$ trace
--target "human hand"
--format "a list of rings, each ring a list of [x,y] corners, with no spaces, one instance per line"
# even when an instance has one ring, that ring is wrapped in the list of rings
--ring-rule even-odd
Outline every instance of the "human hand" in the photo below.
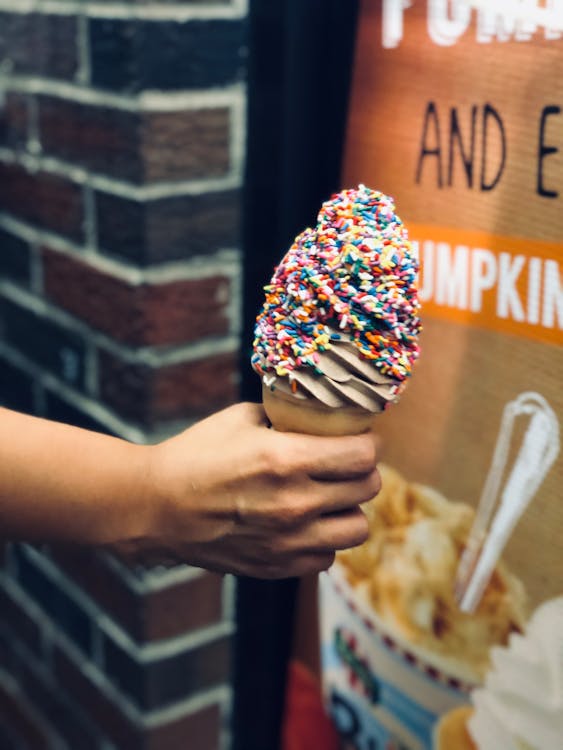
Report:
[[[375,439],[371,434],[343,437],[319,437],[277,432],[269,428],[262,406],[252,404],[237,404],[206,419],[177,436],[150,448],[151,509],[149,526],[141,538],[121,546],[122,550],[168,561],[182,562],[217,571],[263,578],[299,576],[328,568],[333,562],[335,551],[364,543],[369,528],[359,505],[379,492],[380,480],[376,467]]]

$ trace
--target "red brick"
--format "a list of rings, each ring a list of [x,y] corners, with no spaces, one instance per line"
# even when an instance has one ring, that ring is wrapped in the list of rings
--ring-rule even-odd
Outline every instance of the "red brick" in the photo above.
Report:
[[[142,595],[136,594],[119,574],[112,568],[93,550],[58,546],[51,549],[51,556],[60,568],[68,575],[119,624],[136,640],[140,642],[157,640],[177,636],[218,622],[221,618],[222,577],[211,573]]]
[[[68,180],[45,172],[29,173],[21,166],[0,163],[0,204],[5,212],[9,212],[18,218],[34,224],[40,228],[47,229],[79,241],[83,239],[83,200],[81,188]]]
[[[106,352],[100,352],[100,387],[102,400],[122,415],[147,424],[165,420],[204,416],[234,402],[237,396],[235,377],[237,362],[235,354],[221,354],[194,361],[156,368],[128,363]]]
[[[203,337],[225,334],[228,330],[227,304],[229,293],[229,280],[219,275],[201,280],[191,280],[153,284],[132,285],[122,280],[93,268],[87,264],[47,249],[43,250],[45,292],[52,301],[93,327],[120,341],[133,345],[151,345],[174,344],[193,341]]]
[[[146,181],[192,179],[196,178],[221,176],[227,172],[229,167],[229,113],[227,109],[204,109],[195,111],[179,112],[155,113],[146,114],[143,119],[142,136],[142,149]]]
[[[26,95],[13,92],[9,92],[5,94],[3,104],[0,108],[0,145],[2,146],[21,150],[25,148],[27,141],[28,113],[28,104]]]
[[[145,637],[149,640],[154,640],[172,637],[217,623],[221,619],[222,609],[222,576],[210,573],[206,573],[200,577],[150,594],[144,598],[145,620]]]
[[[230,295],[230,280],[218,274],[212,277],[197,280],[181,281],[158,285],[145,285],[141,288],[141,310],[145,313],[147,320],[146,344],[170,344],[196,340],[209,336],[226,334],[229,329],[227,307]]]
[[[39,100],[39,122],[41,142],[45,153],[80,165],[93,171],[138,183],[162,180],[180,180],[224,175],[229,167],[229,111],[223,108],[167,112],[134,112],[83,104],[43,95]]]

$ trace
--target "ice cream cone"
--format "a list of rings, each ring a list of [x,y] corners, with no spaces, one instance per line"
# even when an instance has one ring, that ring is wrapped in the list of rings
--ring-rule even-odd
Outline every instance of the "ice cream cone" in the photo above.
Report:
[[[348,407],[328,408],[316,400],[310,399],[297,399],[263,385],[263,404],[267,415],[272,425],[277,431],[326,436],[354,435],[369,431],[372,427],[374,419],[376,415],[358,407]]]
[[[479,750],[471,738],[467,728],[467,721],[471,715],[473,710],[471,706],[461,706],[449,712],[442,717],[438,723],[435,731],[434,742],[434,750]]]

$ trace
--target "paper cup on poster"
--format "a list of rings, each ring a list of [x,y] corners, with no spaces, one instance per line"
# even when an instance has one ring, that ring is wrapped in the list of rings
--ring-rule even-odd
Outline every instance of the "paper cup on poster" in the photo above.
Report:
[[[469,704],[471,691],[480,684],[480,678],[467,667],[417,647],[400,635],[379,617],[359,593],[348,584],[343,568],[337,562],[329,572],[320,575],[322,664],[323,670],[323,688],[328,709],[341,736],[360,750],[383,748],[387,750],[434,750],[436,725],[440,718],[457,707]]]

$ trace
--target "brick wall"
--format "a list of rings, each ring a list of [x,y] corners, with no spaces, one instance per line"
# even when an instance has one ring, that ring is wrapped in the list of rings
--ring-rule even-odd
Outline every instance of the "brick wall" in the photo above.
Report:
[[[0,401],[7,406],[145,442],[161,438],[237,399],[240,322],[240,195],[244,157],[246,0],[0,0]],[[170,570],[133,568],[111,555],[90,550],[11,544],[0,547],[0,748],[12,750],[224,750],[229,747],[234,580],[183,566]]]

